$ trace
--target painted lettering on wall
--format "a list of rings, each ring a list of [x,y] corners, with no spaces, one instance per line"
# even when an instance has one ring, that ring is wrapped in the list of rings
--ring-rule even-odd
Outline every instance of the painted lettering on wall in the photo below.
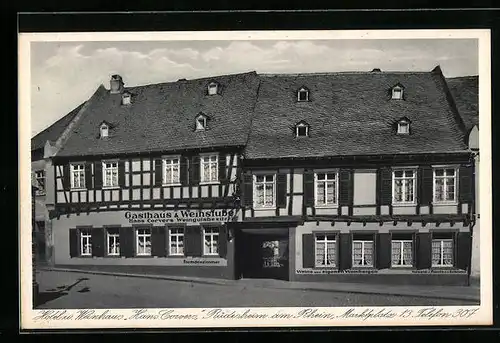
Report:
[[[213,210],[177,210],[155,211],[126,211],[124,215],[127,220],[131,223],[177,223],[187,223],[210,222],[226,222],[232,220],[235,215],[235,211],[231,209],[215,209]]]

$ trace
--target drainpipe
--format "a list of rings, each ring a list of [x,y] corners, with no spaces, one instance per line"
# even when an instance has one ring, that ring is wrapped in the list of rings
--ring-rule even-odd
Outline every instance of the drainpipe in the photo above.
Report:
[[[471,156],[472,168],[472,195],[471,210],[469,211],[470,215],[469,227],[470,233],[470,249],[468,265],[467,274],[467,286],[470,286],[470,280],[472,265],[473,241],[473,229],[476,223],[476,212],[475,203],[476,191],[475,187],[476,175],[476,168],[475,164],[476,158],[479,154],[478,152],[473,152]]]

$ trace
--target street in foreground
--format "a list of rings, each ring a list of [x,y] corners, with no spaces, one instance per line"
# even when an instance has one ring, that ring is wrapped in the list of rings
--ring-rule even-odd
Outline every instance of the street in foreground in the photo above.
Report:
[[[40,300],[37,309],[116,308],[202,308],[225,307],[332,307],[355,306],[433,306],[472,305],[477,304],[470,301],[404,296],[350,293],[336,291],[264,288],[253,286],[251,280],[244,280],[226,285],[216,285],[191,282],[103,275],[97,275],[71,272],[41,271],[36,274],[40,287]]]

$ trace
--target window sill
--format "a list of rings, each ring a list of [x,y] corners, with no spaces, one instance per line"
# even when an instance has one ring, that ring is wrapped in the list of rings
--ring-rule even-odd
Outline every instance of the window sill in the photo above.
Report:
[[[219,185],[220,183],[220,181],[208,181],[204,182],[200,182],[199,185]]]
[[[261,211],[272,210],[276,210],[276,209],[275,205],[274,207],[256,207],[254,204],[253,209],[256,211]]]
[[[107,190],[120,189],[120,186],[103,186],[102,188],[103,190]]]
[[[138,258],[152,258],[153,256],[151,254],[147,255],[148,254],[141,255],[137,255],[137,254],[133,257]]]
[[[70,191],[85,191],[88,189],[86,188],[71,188]]]
[[[442,201],[444,202],[433,202],[432,205],[435,206],[456,206],[458,205],[458,201],[446,202]]]
[[[172,183],[170,184],[163,184],[162,187],[169,187],[182,186],[182,184],[180,183]]]
[[[220,253],[215,253],[213,254],[204,254],[200,257],[209,258],[220,257],[219,254]]]
[[[392,203],[392,206],[395,207],[414,207],[418,204],[414,203]]]
[[[315,205],[315,208],[320,209],[337,209],[340,207],[337,204],[335,205]]]

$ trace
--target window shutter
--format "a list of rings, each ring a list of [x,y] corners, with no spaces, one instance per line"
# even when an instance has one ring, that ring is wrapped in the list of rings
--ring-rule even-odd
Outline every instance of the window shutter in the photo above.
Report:
[[[339,196],[339,204],[342,205],[351,205],[352,203],[353,190],[352,189],[352,174],[351,170],[346,169],[342,169],[340,172],[340,178],[339,176],[340,181],[339,190],[340,195]]]
[[[153,227],[152,230],[151,242],[152,256],[165,257],[166,255],[166,246],[165,227]]]
[[[77,229],[71,228],[73,229],[69,229],[69,241],[70,257],[78,257],[78,234]]]
[[[102,162],[100,161],[98,161],[94,163],[94,188],[99,189],[101,189],[103,184],[102,173]]]
[[[379,188],[380,196],[380,204],[383,205],[388,205],[392,204],[392,171],[390,168],[386,167],[379,170],[380,182],[379,180],[380,190]]]
[[[85,166],[85,182],[86,186],[84,186],[88,189],[92,189],[92,164],[90,163],[86,163]]]
[[[342,270],[350,269],[352,265],[352,241],[351,234],[347,233],[342,233],[338,236],[340,236],[339,253],[340,258],[339,265],[339,269]]]
[[[392,252],[391,233],[377,233],[376,246],[377,255],[376,264],[378,269],[383,269],[391,267],[392,256]]]
[[[227,229],[226,225],[222,225],[219,229],[218,246],[219,256],[225,258],[227,254]]]
[[[119,185],[121,188],[125,187],[125,162],[122,160],[121,159],[118,163],[118,181]]]
[[[474,182],[473,171],[472,165],[462,165],[459,170],[459,198],[460,202],[465,203],[473,202],[472,201],[473,196],[472,191],[472,186]]]
[[[430,205],[433,201],[433,171],[431,167],[429,166],[425,166],[421,168],[421,175],[422,173],[421,180],[421,194],[420,203],[426,205]]]
[[[242,205],[245,207],[249,208],[253,206],[253,175],[250,173],[245,173],[242,178],[243,182],[242,193]]]
[[[226,167],[227,169],[226,162],[226,155],[224,154],[220,154],[218,157],[218,165],[219,179],[221,182],[225,182],[226,180],[227,174]]]
[[[313,268],[315,264],[315,252],[314,235],[312,234],[303,234],[302,237],[302,250],[303,264],[303,268]]]
[[[180,165],[179,176],[179,180],[182,185],[187,185],[188,183],[188,158],[184,156],[181,156],[180,159]]]
[[[467,270],[469,267],[469,259],[471,252],[471,236],[470,232],[459,232],[457,236],[456,258],[456,267],[463,270]]]
[[[185,238],[186,239],[185,246],[185,256],[191,256],[198,257],[202,255],[201,229],[201,227],[197,226],[186,226],[185,233],[186,231]]]
[[[91,232],[92,256],[100,257],[104,257],[105,251],[105,240],[104,229],[102,228],[92,228]]]
[[[286,208],[286,203],[287,183],[287,179],[286,174],[282,173],[278,173],[280,174],[277,174],[277,207],[280,208]]]
[[[155,186],[162,186],[163,182],[162,160],[162,159],[159,158],[154,160],[155,181]]]
[[[432,263],[432,237],[431,233],[417,233],[417,245],[416,243],[417,254],[416,265],[417,269],[423,269],[430,268]]]
[[[306,170],[304,173],[304,179],[303,177],[304,183],[304,204],[309,207],[314,206],[314,172],[311,170]]]
[[[191,185],[195,185],[199,184],[200,180],[200,156],[196,155],[192,157],[192,162],[190,168],[190,181]]]
[[[71,188],[70,181],[70,166],[69,164],[65,164],[63,167],[63,179],[62,177],[63,184],[63,188],[64,190],[68,190]]]
[[[120,227],[119,233],[120,245],[120,255],[126,257],[133,257],[134,255],[134,232],[135,232],[134,228],[126,227]]]

